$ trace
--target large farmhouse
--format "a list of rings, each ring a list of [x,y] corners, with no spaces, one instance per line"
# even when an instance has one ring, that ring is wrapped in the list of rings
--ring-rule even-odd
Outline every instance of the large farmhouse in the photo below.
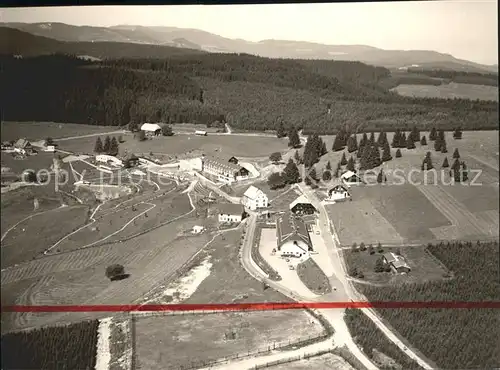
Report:
[[[202,155],[202,171],[217,177],[219,181],[224,183],[231,184],[234,182],[243,180],[248,179],[249,175],[249,171],[245,168],[239,165],[229,162],[229,160],[225,160],[218,158],[206,156]]]
[[[346,185],[349,187],[353,185],[360,185],[364,183],[362,179],[355,172],[349,171],[347,171],[341,175],[341,181]]]
[[[383,256],[383,260],[385,264],[390,266],[391,270],[395,273],[408,273],[412,270],[411,269],[402,256],[389,252],[390,253],[385,253]]]
[[[303,220],[295,216],[292,212],[287,211],[278,218],[276,225],[277,249],[280,252],[282,257],[301,257],[313,250],[312,245],[307,228]]]
[[[245,192],[242,199],[242,202],[245,207],[251,210],[256,210],[260,208],[267,208],[269,204],[267,195],[263,191],[252,185]]]
[[[30,154],[34,152],[33,148],[31,144],[28,140],[24,138],[19,138],[14,144],[14,151],[25,155]]]
[[[313,214],[317,212],[318,211],[311,203],[307,198],[305,195],[300,195],[299,197],[292,202],[289,206],[290,211],[298,215],[309,214]]]
[[[352,200],[351,195],[346,185],[344,185],[338,181],[336,181],[333,185],[328,191],[328,196],[330,200],[335,202],[339,202],[347,200]]]
[[[242,205],[238,204],[226,203],[222,203],[217,206],[218,210],[218,219],[220,223],[240,223],[243,219],[245,215],[244,207]]]
[[[161,134],[162,128],[159,124],[155,123],[144,123],[141,127],[140,129],[145,132],[146,135],[149,136],[157,136]]]

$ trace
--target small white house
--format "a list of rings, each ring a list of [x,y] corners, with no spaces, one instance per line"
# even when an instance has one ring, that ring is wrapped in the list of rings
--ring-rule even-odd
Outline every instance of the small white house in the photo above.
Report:
[[[245,207],[251,210],[256,210],[260,208],[267,208],[269,205],[268,197],[263,191],[252,185],[245,192],[242,198],[242,202]]]
[[[348,200],[352,200],[350,192],[348,190],[347,186],[339,183],[335,183],[332,188],[328,190],[328,194],[329,200],[336,202],[339,202]]]
[[[207,136],[207,131],[196,130],[195,133],[195,135],[200,136]]]
[[[341,181],[348,187],[352,186],[353,185],[360,185],[364,183],[360,176],[359,176],[355,173],[351,171],[347,171],[341,175]]]
[[[44,150],[46,152],[55,152],[55,146],[53,145],[47,145]]]
[[[243,206],[239,204],[224,203],[218,205],[218,219],[220,223],[239,223],[243,220],[245,212]]]
[[[205,229],[204,227],[199,225],[195,225],[194,227],[193,225],[192,232],[194,234],[198,234],[202,233]]]
[[[140,129],[146,133],[146,135],[151,136],[156,136],[160,135],[162,129],[160,125],[155,123],[144,123],[141,127]]]

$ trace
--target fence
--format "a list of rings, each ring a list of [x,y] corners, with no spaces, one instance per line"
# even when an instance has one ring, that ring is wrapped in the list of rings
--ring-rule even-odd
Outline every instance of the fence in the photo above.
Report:
[[[256,370],[259,369],[266,368],[292,362],[308,359],[312,357],[321,356],[325,354],[332,353],[332,349],[328,349],[326,350],[318,350],[318,351],[295,356],[283,359],[280,359],[268,362],[264,364],[258,365],[252,368]]]
[[[179,370],[189,370],[210,367],[219,364],[234,360],[238,360],[246,358],[265,354],[277,349],[282,349],[293,346],[300,347],[314,343],[314,342],[324,340],[328,338],[328,334],[316,337],[310,336],[294,341],[287,341],[270,344],[268,346],[251,351],[231,355],[217,359],[211,360],[198,361],[176,368]],[[317,355],[315,354],[307,354],[308,358]],[[303,358],[307,357],[302,356]]]

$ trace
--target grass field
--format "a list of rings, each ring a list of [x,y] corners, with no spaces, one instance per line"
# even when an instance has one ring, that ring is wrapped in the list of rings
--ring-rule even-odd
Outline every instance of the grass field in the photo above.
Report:
[[[38,154],[26,157],[25,159],[16,159],[9,153],[1,152],[1,166],[10,168],[14,172],[20,174],[25,170],[30,169],[36,171],[43,170],[41,169],[49,170],[53,162],[54,154],[40,151],[39,150]]]
[[[414,85],[402,84],[390,90],[395,91],[401,95],[407,96],[426,97],[451,98],[458,98],[467,99],[494,100],[498,101],[498,88],[495,86],[473,85],[474,84],[457,83],[451,82],[453,83],[436,86],[424,85]]]
[[[377,259],[381,258],[382,254],[377,252],[377,246],[374,245],[376,253],[370,254],[367,250],[354,252],[350,249],[344,249],[343,252],[349,271],[354,268],[364,274],[364,280],[370,283],[383,284],[425,283],[430,281],[441,280],[448,277],[449,272],[431,255],[426,251],[424,246],[418,247],[414,247],[388,248],[383,246],[383,253],[394,252],[399,249],[407,262],[411,269],[411,273],[404,275],[397,275],[390,272],[375,272],[374,269]]]
[[[211,155],[227,157],[235,156],[250,157],[257,157],[268,156],[274,152],[287,150],[287,141],[284,139],[280,139],[269,137],[209,135],[205,137],[190,135],[175,135],[171,137],[160,137],[140,142],[134,138],[132,134],[121,135],[126,142],[120,144],[120,152],[139,153],[159,153],[168,154],[173,156],[182,154],[191,151],[199,151],[203,152],[207,155]],[[78,153],[92,153],[95,145],[96,137],[91,137],[80,139],[61,141],[58,148],[65,150]]]
[[[5,302],[24,304],[117,304],[132,303],[140,299],[148,292],[158,285],[175,277],[176,271],[188,261],[211,237],[210,233],[198,235],[188,235],[180,233],[191,223],[196,221],[194,217],[186,215],[173,222],[132,238],[119,242],[46,257],[17,266],[2,272],[2,297]],[[48,324],[65,320],[72,321],[88,318],[103,317],[99,314],[14,314],[2,315],[3,324],[7,327],[20,328],[33,325]],[[125,271],[131,276],[126,280],[110,283],[104,274],[106,266],[115,263],[119,263],[125,266]]]
[[[84,206],[69,207],[57,208],[41,215],[37,215],[21,223],[8,233],[2,242],[1,255],[1,266],[4,268],[34,259],[48,247],[57,241],[65,235],[84,225],[88,217],[88,207]]]
[[[78,124],[64,123],[34,122],[1,122],[1,141],[12,140],[16,140],[19,138],[26,138],[32,141],[41,140],[48,137],[57,138],[71,137],[75,136],[91,134],[103,132],[109,132],[119,130],[119,127],[109,126],[98,126]]]
[[[297,265],[297,274],[306,287],[314,293],[320,295],[328,293],[332,291],[328,278],[326,277],[324,273],[312,258],[310,258],[305,261]]]
[[[264,351],[276,345],[318,337],[325,333],[320,323],[303,311],[290,310],[285,316],[282,312],[274,311],[229,313],[202,315],[168,316],[136,319],[136,344],[138,369],[157,369],[176,368],[195,363],[206,363],[238,354],[242,356],[259,350]]]

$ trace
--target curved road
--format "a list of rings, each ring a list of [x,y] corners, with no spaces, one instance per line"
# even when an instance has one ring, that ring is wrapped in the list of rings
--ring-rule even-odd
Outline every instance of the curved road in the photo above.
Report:
[[[314,191],[299,183],[298,187],[304,193],[319,212],[319,226],[324,240],[328,250],[328,255],[333,265],[337,277],[342,283],[345,292],[351,301],[367,301],[367,298],[358,293],[346,277],[346,270],[343,258],[335,244],[339,245],[337,234],[333,235],[330,228],[331,223],[329,219],[328,214],[324,205],[317,197]],[[361,308],[362,312],[371,319],[387,338],[397,346],[412,359],[418,363],[423,369],[430,370],[434,368],[403,343],[381,320],[375,311],[369,308]]]
[[[305,301],[309,300],[301,296],[296,292],[292,291],[281,283],[270,280],[264,272],[256,265],[251,256],[251,251],[256,225],[256,221],[257,215],[251,214],[247,221],[248,228],[247,229],[241,255],[241,261],[243,266],[251,276],[260,281],[264,281],[269,286],[283,294],[297,301]],[[371,370],[377,368],[359,348],[354,342],[343,319],[343,310],[335,309],[321,309],[316,311],[321,314],[334,328],[335,332],[333,338],[333,343],[329,344],[332,349],[336,346],[341,346],[345,344],[356,358],[363,363],[366,368]],[[292,352],[289,357],[296,356]]]

